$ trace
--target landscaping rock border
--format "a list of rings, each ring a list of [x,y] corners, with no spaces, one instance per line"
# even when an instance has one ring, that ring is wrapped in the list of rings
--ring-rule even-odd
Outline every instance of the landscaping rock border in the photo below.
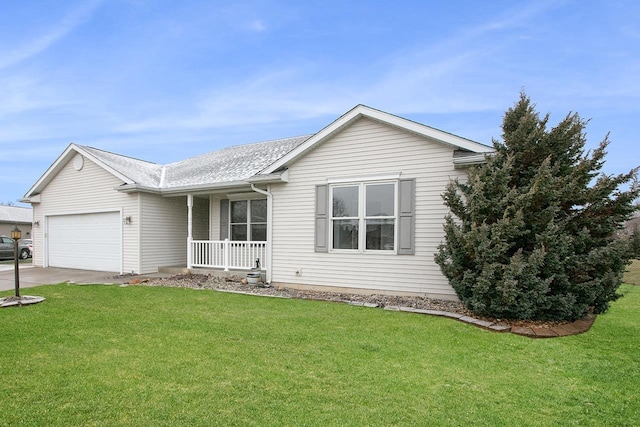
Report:
[[[548,338],[579,334],[589,330],[595,319],[595,314],[574,322],[550,322],[481,318],[475,316],[460,302],[415,296],[367,295],[304,290],[282,287],[267,287],[262,283],[255,285],[243,283],[243,278],[238,276],[225,277],[197,274],[186,274],[162,278],[134,276],[124,283],[136,285],[178,287],[197,289],[207,289],[219,291],[273,297],[307,299],[347,303],[351,305],[430,315],[450,318],[494,332],[508,332],[532,338]]]

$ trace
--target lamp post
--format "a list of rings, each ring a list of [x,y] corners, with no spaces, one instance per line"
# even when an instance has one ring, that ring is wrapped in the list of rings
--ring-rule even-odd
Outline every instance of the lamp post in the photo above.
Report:
[[[15,265],[14,263],[15,275],[15,296],[20,298],[19,287],[19,261],[18,246],[18,242],[21,238],[21,230],[16,226],[11,231],[10,236],[14,241],[14,257]]]

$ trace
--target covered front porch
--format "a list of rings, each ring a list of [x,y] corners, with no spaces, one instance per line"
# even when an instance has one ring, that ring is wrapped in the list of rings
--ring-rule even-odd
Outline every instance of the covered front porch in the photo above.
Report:
[[[272,199],[268,185],[265,191],[251,184],[251,188],[235,189],[204,194],[187,194],[187,269],[212,269],[225,271],[249,271],[258,266],[269,283],[270,279],[271,248],[272,228]]]

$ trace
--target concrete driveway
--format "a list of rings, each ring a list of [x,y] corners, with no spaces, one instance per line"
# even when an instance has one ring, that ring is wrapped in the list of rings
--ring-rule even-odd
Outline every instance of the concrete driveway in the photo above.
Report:
[[[114,278],[118,273],[49,267],[45,268],[37,267],[27,265],[20,267],[19,273],[20,285],[20,290],[31,287],[48,284],[55,284],[69,281],[77,283],[91,283],[95,284],[112,283],[122,283],[132,279],[130,277]],[[13,266],[0,265],[0,291],[15,290],[15,275]]]

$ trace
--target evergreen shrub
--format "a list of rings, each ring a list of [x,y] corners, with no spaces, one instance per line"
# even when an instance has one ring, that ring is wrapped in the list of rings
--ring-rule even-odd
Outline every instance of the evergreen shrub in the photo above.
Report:
[[[626,174],[608,175],[601,173],[609,141],[607,136],[592,152],[585,152],[587,122],[571,112],[556,127],[548,128],[549,114],[541,118],[528,97],[523,92],[518,102],[505,113],[503,124],[503,142],[493,140],[495,152],[484,164],[472,167],[465,182],[451,181],[442,197],[451,212],[446,218],[444,227],[446,235],[435,256],[436,261],[463,303],[475,314],[500,318],[543,320],[574,320],[585,316],[591,308],[596,313],[604,312],[614,299],[631,253],[628,239],[616,239],[615,234],[638,208],[634,203],[640,193],[640,188],[636,183],[638,167]]]

